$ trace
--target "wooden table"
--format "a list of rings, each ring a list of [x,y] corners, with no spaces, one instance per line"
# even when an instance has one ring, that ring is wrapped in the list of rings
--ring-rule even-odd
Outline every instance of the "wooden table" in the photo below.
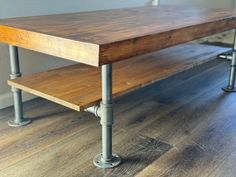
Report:
[[[208,9],[193,7],[159,6],[157,7],[144,7],[65,14],[17,18],[0,20],[0,42],[6,43],[10,45],[10,54],[12,75],[9,83],[12,87],[14,97],[15,113],[15,119],[8,122],[10,126],[21,126],[30,123],[30,120],[23,117],[21,93],[21,89],[79,111],[84,110],[92,113],[101,118],[102,130],[102,153],[95,157],[94,164],[99,167],[108,168],[120,165],[121,159],[118,155],[112,153],[112,135],[113,113],[112,95],[117,96],[131,90],[142,87],[153,82],[160,80],[214,58],[218,54],[227,50],[222,48],[201,46],[203,50],[202,54],[198,45],[182,45],[163,50],[162,49],[218,33],[236,28],[236,15],[233,11],[225,9]],[[19,60],[17,47],[24,48],[78,62],[84,64],[80,64],[20,78]],[[225,90],[228,91],[234,91],[236,57],[234,49],[233,53],[229,83]],[[114,64],[114,80],[112,85],[112,64]],[[101,67],[101,72],[95,67]],[[102,80],[98,77],[102,74]],[[126,61],[122,61],[130,58],[132,59]],[[162,51],[154,53],[158,50]]]

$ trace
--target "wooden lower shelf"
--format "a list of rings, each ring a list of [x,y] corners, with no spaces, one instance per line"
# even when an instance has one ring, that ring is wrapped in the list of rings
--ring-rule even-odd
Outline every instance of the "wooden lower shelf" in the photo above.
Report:
[[[113,66],[113,93],[114,97],[118,96],[132,90],[140,88],[154,82],[159,81],[177,73],[181,72],[208,61],[216,58],[217,55],[223,52],[229,51],[229,49],[220,47],[196,44],[183,44],[156,52],[148,54],[143,56],[135,57],[131,59],[116,63]],[[99,103],[101,99],[101,69],[81,64],[77,64],[75,65],[69,66],[44,72],[22,77],[17,79],[8,81],[9,85],[60,104],[69,108],[80,111],[88,107]]]

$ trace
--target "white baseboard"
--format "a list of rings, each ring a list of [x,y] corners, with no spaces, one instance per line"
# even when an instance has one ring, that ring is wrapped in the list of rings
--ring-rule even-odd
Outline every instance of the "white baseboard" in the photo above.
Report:
[[[13,102],[12,93],[10,92],[5,94],[0,95],[0,109],[2,109],[13,105]],[[23,101],[27,101],[35,98],[37,97],[28,93],[22,92],[22,95]]]

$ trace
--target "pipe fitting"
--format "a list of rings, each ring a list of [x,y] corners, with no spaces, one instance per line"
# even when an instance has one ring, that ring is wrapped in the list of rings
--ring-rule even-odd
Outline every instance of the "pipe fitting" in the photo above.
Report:
[[[100,105],[95,105],[97,106],[94,106],[84,109],[85,112],[93,113],[96,117],[101,117],[101,113],[99,112],[101,112],[100,107]]]
[[[113,124],[113,104],[105,104],[101,102],[100,104],[101,112],[101,119],[100,121],[101,125],[110,126]]]
[[[218,55],[218,58],[223,59],[232,60],[234,52],[235,53],[236,52],[235,49],[233,49],[227,52],[223,53],[222,53]]]
[[[15,74],[10,74],[10,79],[15,79],[22,76],[22,74],[20,73],[13,73]]]
[[[95,116],[100,118],[100,121],[101,125],[110,126],[113,124],[113,104],[103,104],[101,101],[100,105],[93,106],[88,108],[84,109],[85,112],[93,113]]]

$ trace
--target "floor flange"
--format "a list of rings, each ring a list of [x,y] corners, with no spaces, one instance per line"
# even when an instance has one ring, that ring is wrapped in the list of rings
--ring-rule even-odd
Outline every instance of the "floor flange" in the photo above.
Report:
[[[21,121],[22,122],[17,123],[13,120],[15,119],[11,119],[8,121],[8,125],[11,127],[19,127],[27,125],[31,123],[33,121],[31,119],[25,118]]]
[[[236,88],[231,88],[227,86],[227,87],[222,88],[222,90],[229,93],[232,92],[236,92]]]
[[[121,157],[120,157],[116,154],[113,153],[112,156],[112,160],[108,162],[104,162],[102,158],[102,154],[100,154],[96,155],[94,159],[93,160],[94,165],[100,168],[113,168],[119,165],[120,165],[121,161]]]

